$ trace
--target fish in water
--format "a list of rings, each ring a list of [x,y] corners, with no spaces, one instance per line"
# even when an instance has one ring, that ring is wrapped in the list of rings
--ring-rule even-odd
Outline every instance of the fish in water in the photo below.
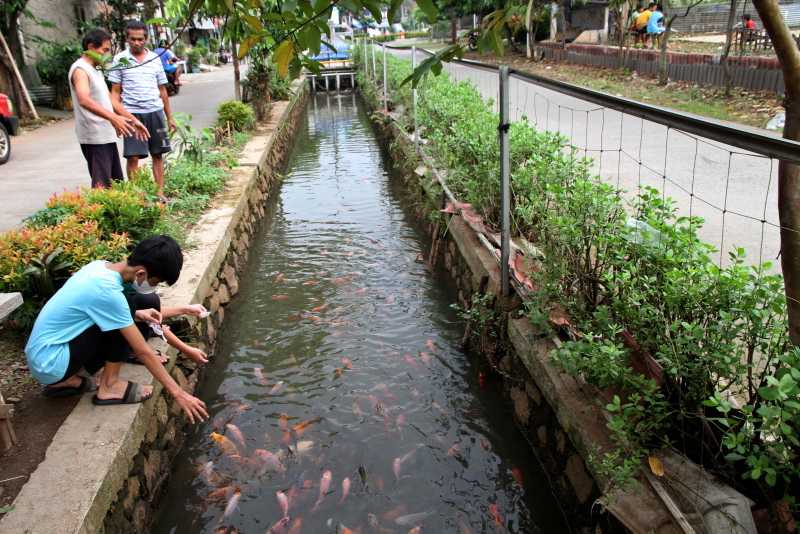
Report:
[[[342,496],[339,502],[342,503],[347,497],[349,493],[351,485],[351,481],[350,481],[349,477],[345,477],[342,481]]]
[[[396,478],[398,481],[400,478],[400,473],[403,465],[416,451],[421,445],[419,445],[401,457],[398,457],[393,460],[393,464],[392,468]]]
[[[268,385],[268,383],[266,377],[263,372],[261,368],[255,366],[254,370],[254,374],[259,383],[264,386]]]
[[[394,522],[399,526],[409,526],[417,524],[432,516],[436,512],[430,511],[421,512],[412,514],[404,515],[397,517]]]
[[[213,431],[210,435],[211,438],[217,445],[223,453],[229,456],[240,456],[240,451],[232,441],[223,435]]]
[[[396,425],[398,429],[399,430],[403,430],[401,429],[405,426],[406,420],[405,415],[403,414],[399,414],[396,419]]]
[[[447,452],[447,456],[452,457],[460,456],[461,452],[459,443],[457,442],[456,442],[449,448]]]
[[[355,534],[355,532],[344,525],[340,523],[337,527],[336,532],[338,534]]]
[[[239,448],[240,451],[243,451],[247,448],[245,438],[243,434],[239,428],[235,424],[229,423],[224,426],[226,426],[226,435],[230,435],[231,438]]]
[[[300,456],[309,452],[313,448],[314,442],[309,440],[302,440],[304,441],[299,441],[293,446],[288,446],[289,453],[296,456]]]
[[[264,449],[257,449],[253,455],[253,461],[258,467],[258,475],[262,476],[267,472],[285,472],[285,468],[278,457],[278,456]]]
[[[489,507],[490,516],[496,525],[502,527],[504,526],[504,522],[502,517],[499,511],[497,504],[493,503]]]
[[[404,359],[409,365],[415,369],[419,369],[419,365],[415,359],[410,355],[412,354],[404,354]]]
[[[353,413],[355,416],[360,418],[363,417],[363,413],[359,404],[358,405],[358,401],[354,400],[352,406]]]
[[[281,380],[282,381],[279,381],[273,386],[269,392],[270,395],[278,395],[283,389],[285,385],[285,382]]]
[[[224,511],[223,517],[227,518],[232,515],[238,506],[241,496],[241,490],[237,488],[230,497]]]
[[[289,508],[289,500],[286,494],[282,491],[276,491],[276,498],[284,518],[288,518],[289,516],[288,512]]]
[[[223,486],[213,490],[206,496],[206,500],[212,501],[213,500],[225,500],[229,499],[236,488],[232,486]]]
[[[294,425],[292,429],[297,435],[299,438],[303,433],[308,427],[321,421],[321,417],[316,417],[311,419],[304,421]]]
[[[428,351],[435,352],[436,350],[436,346],[433,340],[431,339],[427,339],[426,342],[426,347],[430,350]]]
[[[300,534],[302,529],[302,519],[300,518],[296,518],[289,529],[288,534]]]
[[[319,495],[317,500],[312,510],[316,510],[322,502],[325,496],[328,492],[332,479],[332,474],[330,470],[325,470],[321,478],[320,483]]]
[[[281,534],[285,532],[285,527],[289,524],[290,518],[286,517],[283,517],[274,524],[268,529],[266,534]]]
[[[311,280],[304,281],[302,284],[304,286],[313,286],[318,284],[319,282],[316,280],[311,279]]]
[[[311,309],[312,312],[317,313],[324,311],[328,306],[328,304],[327,303],[315,307]]]
[[[422,532],[422,528],[421,526],[418,526],[414,527],[408,531],[408,534],[421,534]]]
[[[285,301],[289,300],[289,296],[284,294],[281,294],[277,295],[273,295],[271,298],[272,301]]]
[[[279,425],[281,429],[281,430],[286,431],[288,430],[288,415],[284,413],[280,415],[279,420]]]
[[[284,273],[280,272],[276,275],[274,282],[276,283],[280,283],[284,281],[285,277]]]
[[[347,357],[343,357],[342,356],[341,361],[344,367],[345,368],[349,370],[352,369],[353,365],[351,360]]]
[[[430,365],[431,361],[431,357],[429,353],[424,351],[420,351],[422,352],[419,352],[419,356],[426,365]]]
[[[207,484],[212,486],[216,486],[218,482],[220,477],[214,471],[214,466],[213,461],[208,461],[202,465],[199,472],[201,476]]]

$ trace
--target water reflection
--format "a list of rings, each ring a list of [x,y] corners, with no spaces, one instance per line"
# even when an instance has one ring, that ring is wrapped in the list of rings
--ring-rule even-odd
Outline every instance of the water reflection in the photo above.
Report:
[[[478,369],[459,348],[462,326],[448,304],[454,300],[442,277],[430,273],[419,260],[427,245],[404,212],[402,196],[394,192],[379,148],[364,111],[353,95],[320,95],[311,101],[281,193],[273,197],[238,298],[227,314],[216,361],[211,365],[202,392],[214,417],[193,435],[180,458],[161,509],[156,532],[346,532],[378,533],[403,532],[565,532],[561,516],[535,461],[498,400],[498,392],[477,381]]]

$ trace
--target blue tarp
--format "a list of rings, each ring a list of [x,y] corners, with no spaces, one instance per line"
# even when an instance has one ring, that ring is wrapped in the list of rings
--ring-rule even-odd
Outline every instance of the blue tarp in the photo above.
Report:
[[[351,58],[350,50],[351,46],[344,41],[337,39],[333,42],[336,51],[324,44],[321,47],[319,55],[312,56],[312,59],[319,61],[347,60]]]

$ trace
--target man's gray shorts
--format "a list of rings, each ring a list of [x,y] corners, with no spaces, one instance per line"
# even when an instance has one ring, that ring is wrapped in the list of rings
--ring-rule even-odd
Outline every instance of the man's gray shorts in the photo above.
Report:
[[[168,130],[165,116],[163,110],[147,113],[133,113],[133,115],[145,125],[151,137],[146,141],[142,141],[134,137],[124,137],[123,144],[123,157],[127,158],[132,157],[146,157],[149,155],[159,155],[170,152],[171,148],[168,135]]]

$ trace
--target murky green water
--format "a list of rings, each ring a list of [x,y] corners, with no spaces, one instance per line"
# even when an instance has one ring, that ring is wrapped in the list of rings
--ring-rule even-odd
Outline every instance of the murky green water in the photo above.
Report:
[[[287,498],[289,520],[278,525],[273,532],[324,532],[405,533],[418,526],[422,532],[566,532],[562,517],[533,455],[503,408],[496,385],[484,381],[478,363],[459,349],[463,326],[449,304],[456,299],[442,274],[428,272],[418,258],[429,246],[406,212],[400,186],[393,182],[364,110],[353,95],[321,95],[310,103],[281,192],[271,198],[265,224],[251,252],[251,264],[241,283],[241,294],[227,312],[219,348],[201,392],[214,418],[198,428],[181,454],[165,498],[161,500],[156,532],[222,532],[263,533],[282,519],[281,498]],[[237,441],[237,428],[245,441]]]

